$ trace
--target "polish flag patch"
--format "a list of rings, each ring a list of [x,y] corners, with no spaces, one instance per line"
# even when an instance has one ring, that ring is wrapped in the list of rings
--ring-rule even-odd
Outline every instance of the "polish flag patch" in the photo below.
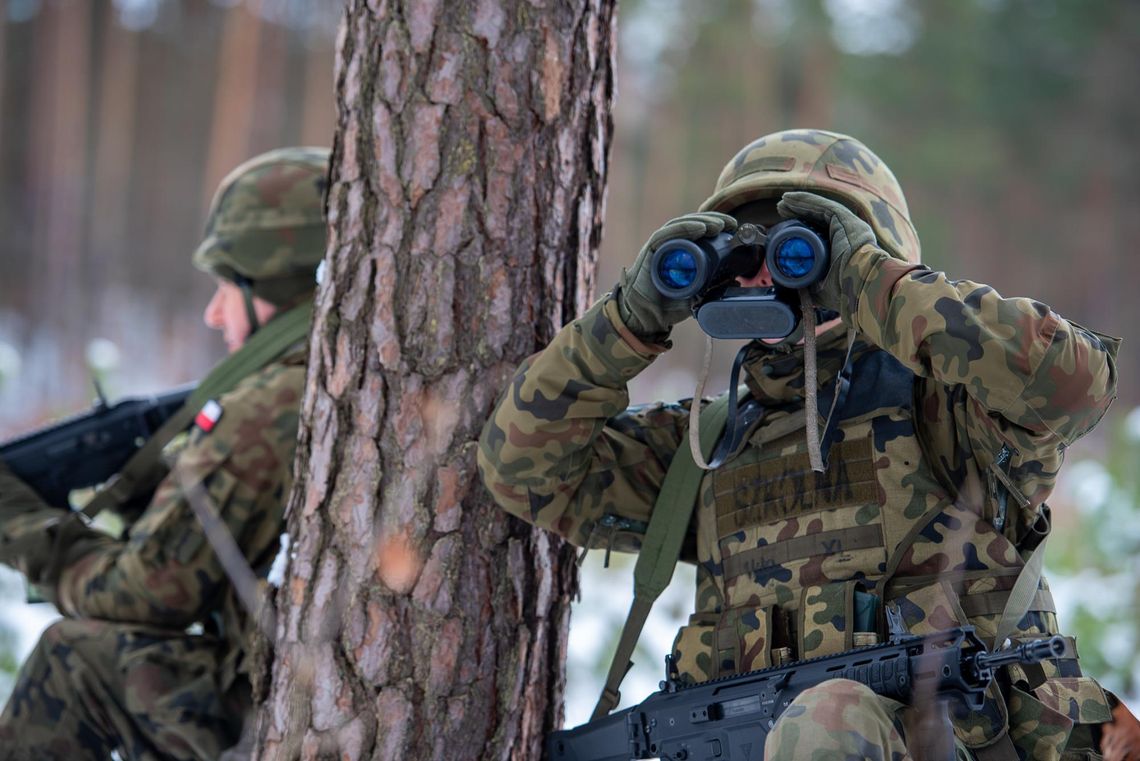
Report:
[[[212,399],[207,401],[195,417],[194,424],[203,431],[208,433],[214,428],[221,417],[223,413],[223,407],[215,400]]]

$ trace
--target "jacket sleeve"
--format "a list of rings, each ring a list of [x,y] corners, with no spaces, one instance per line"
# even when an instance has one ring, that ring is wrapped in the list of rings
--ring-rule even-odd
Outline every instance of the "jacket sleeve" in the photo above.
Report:
[[[1031,436],[1033,440],[1066,447],[1092,428],[1101,418],[1116,394],[1115,358],[1119,342],[1065,320],[1045,304],[1026,298],[1003,298],[991,287],[965,280],[949,280],[944,273],[920,269],[894,259],[874,248],[852,263],[861,270],[862,289],[855,315],[855,327],[918,374],[943,384],[963,386],[982,414],[998,417]]]
[[[507,511],[535,525],[551,530],[579,546],[600,546],[627,551],[636,550],[668,465],[687,428],[688,404],[659,404],[628,409],[627,381],[646,367],[665,348],[646,346],[623,326],[612,298],[597,302],[584,316],[564,327],[546,348],[523,363],[504,392],[482,432],[478,455],[479,470],[492,496]]]
[[[270,389],[258,388],[244,395],[238,388],[229,399],[222,397],[223,415],[210,433],[194,428],[184,448],[174,456],[171,469],[144,512],[123,541],[108,537],[71,546],[57,586],[57,605],[67,615],[181,627],[200,620],[210,611],[218,608],[229,581],[190,504],[191,499],[198,500],[220,517],[250,563],[256,567],[276,549],[284,505],[291,483],[292,455],[295,445],[299,395],[295,389],[276,388],[277,399],[258,397]]]
[[[1096,425],[1116,396],[1116,357],[1120,340],[1100,335],[1067,320],[1042,303],[1028,298],[1004,298],[989,286],[965,280],[951,280],[944,274],[901,262],[870,246],[851,259],[856,275],[844,285],[859,290],[852,321],[859,330],[926,381],[921,421],[931,425],[943,421],[944,448],[966,449],[981,459],[982,471],[996,458],[1034,507],[1051,491],[1064,449]],[[960,456],[946,450],[948,463]]]
[[[58,576],[59,558],[56,550],[63,535],[80,539],[93,538],[97,541],[101,534],[90,530],[82,521],[69,510],[48,505],[33,488],[22,480],[0,460],[0,562],[10,566],[25,575],[33,585],[52,588]]]

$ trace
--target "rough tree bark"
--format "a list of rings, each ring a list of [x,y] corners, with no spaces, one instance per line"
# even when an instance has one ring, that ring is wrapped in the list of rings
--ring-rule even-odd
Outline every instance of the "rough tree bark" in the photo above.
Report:
[[[488,498],[475,472],[475,446],[481,425],[515,366],[591,301],[612,124],[614,0],[353,1],[349,2],[336,53],[338,115],[330,193],[330,247],[310,349],[309,387],[303,407],[296,483],[287,516],[293,554],[279,598],[278,641],[268,701],[259,715],[258,757],[268,759],[537,759],[543,735],[561,721],[569,601],[577,582],[570,548],[505,516]]]

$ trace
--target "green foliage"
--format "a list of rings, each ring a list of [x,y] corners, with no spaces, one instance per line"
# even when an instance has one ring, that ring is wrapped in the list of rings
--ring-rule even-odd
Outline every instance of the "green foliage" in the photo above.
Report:
[[[14,653],[17,644],[15,632],[5,626],[0,629],[0,673],[9,677],[14,676],[19,666]]]
[[[1071,609],[1061,611],[1063,629],[1077,637],[1084,670],[1102,680],[1111,689],[1127,695],[1135,695],[1140,687],[1140,643],[1137,636],[1140,619],[1140,473],[1135,465],[1140,461],[1140,408],[1135,409],[1110,431],[1110,445],[1104,458],[1083,460],[1069,464],[1054,514],[1054,529],[1046,563],[1059,601],[1072,600]]]
[[[20,665],[18,657],[19,643],[19,635],[4,613],[0,613],[0,703],[5,702],[13,684]],[[0,566],[0,611],[10,611],[17,606],[12,604],[18,600],[18,595],[22,593],[22,583],[17,575]]]

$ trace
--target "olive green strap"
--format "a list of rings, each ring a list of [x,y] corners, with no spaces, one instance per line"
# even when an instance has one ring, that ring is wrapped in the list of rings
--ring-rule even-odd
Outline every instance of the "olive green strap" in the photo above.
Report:
[[[704,473],[697,466],[690,448],[682,444],[677,447],[654,506],[634,570],[634,596],[630,611],[622,630],[600,699],[593,713],[592,721],[605,716],[620,702],[619,686],[632,664],[631,657],[653,603],[670,582],[686,535]],[[701,413],[700,449],[704,457],[708,458],[726,423],[728,396],[724,395],[709,404]]]
[[[243,379],[281,356],[284,352],[307,336],[311,322],[313,305],[311,300],[275,317],[248,338],[242,348],[219,363],[198,385],[179,410],[166,421],[83,508],[83,513],[92,518],[105,509],[121,506],[138,496],[154,489],[165,474],[166,469],[161,459],[161,452],[173,437],[187,428],[207,401],[231,390]]]

